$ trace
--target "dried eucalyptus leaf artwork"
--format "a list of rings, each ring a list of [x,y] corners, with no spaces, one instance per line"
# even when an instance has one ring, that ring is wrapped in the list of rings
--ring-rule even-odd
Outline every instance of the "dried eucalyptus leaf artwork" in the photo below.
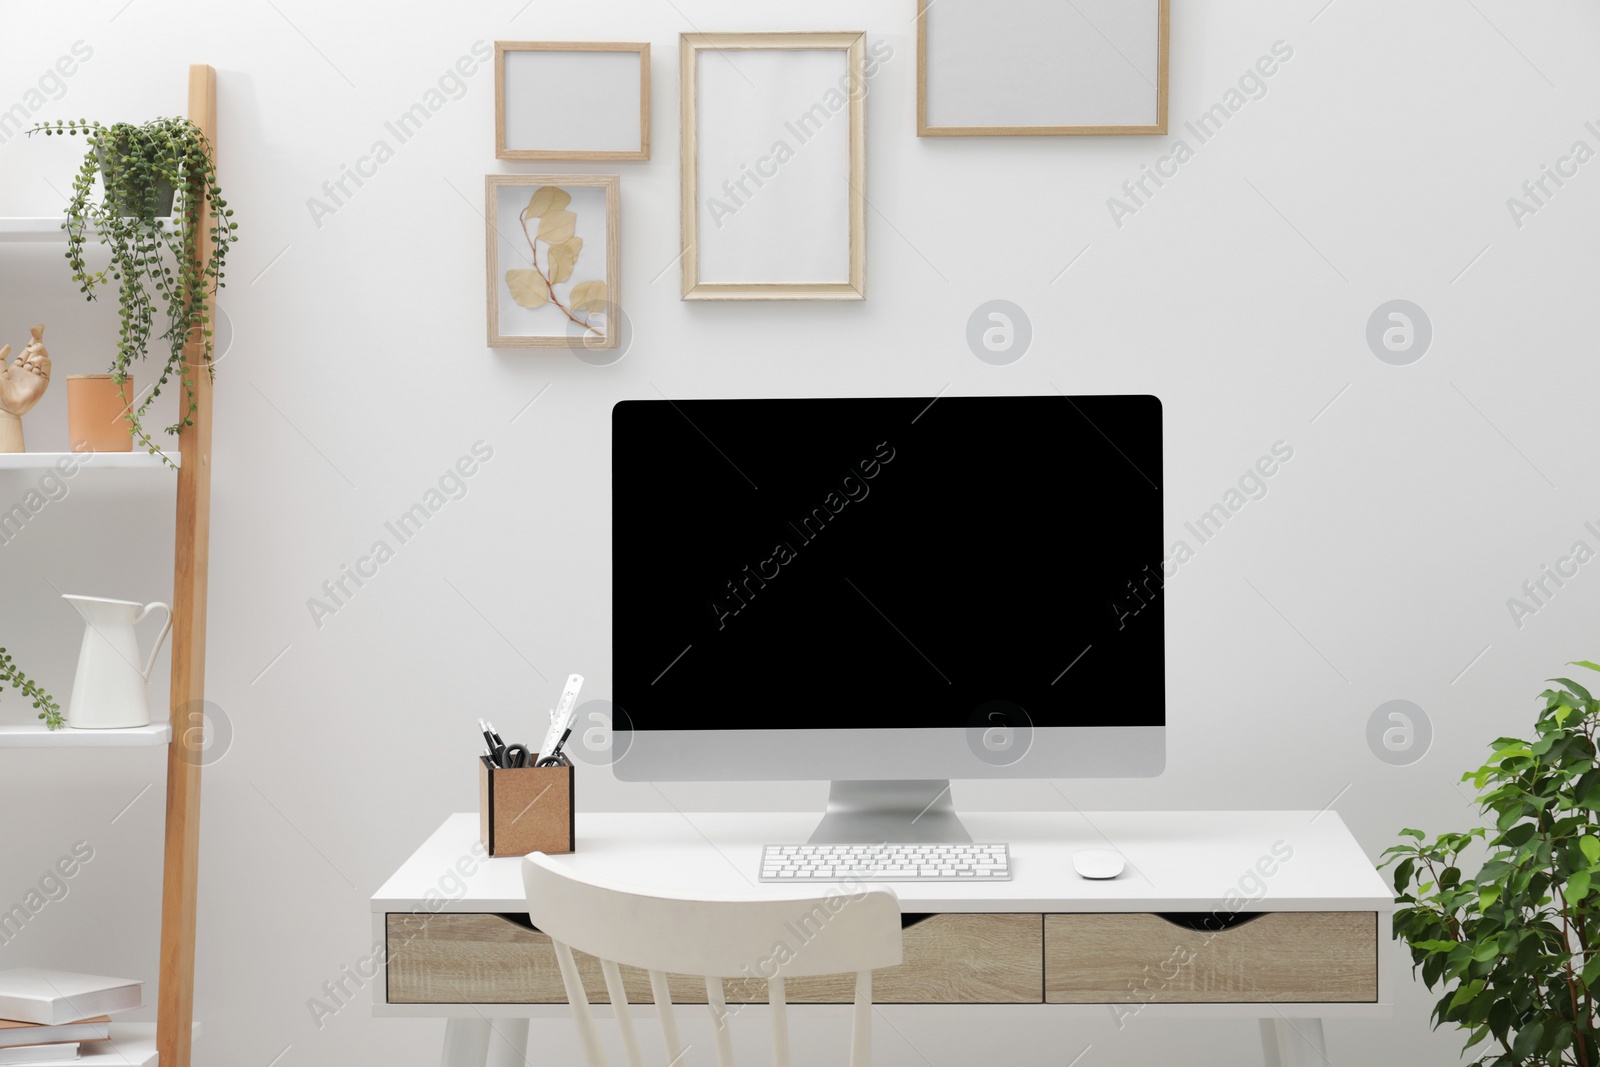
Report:
[[[595,312],[604,310],[607,298],[605,283],[600,281],[587,281],[574,286],[569,296],[571,308],[575,311]]]
[[[556,186],[543,186],[534,191],[519,218],[529,249],[530,267],[510,269],[505,272],[505,283],[514,300],[522,307],[535,309],[548,304],[555,307],[573,323],[598,336],[604,332],[590,321],[598,314],[603,325],[607,302],[605,282],[592,280],[573,284],[564,301],[554,288],[572,277],[584,245],[583,240],[575,235],[577,215],[567,209],[571,202],[571,195]],[[540,244],[544,246],[544,267],[540,265]]]
[[[550,299],[549,283],[534,269],[513,269],[506,272],[506,281],[509,289],[517,303],[526,308],[538,308]]]

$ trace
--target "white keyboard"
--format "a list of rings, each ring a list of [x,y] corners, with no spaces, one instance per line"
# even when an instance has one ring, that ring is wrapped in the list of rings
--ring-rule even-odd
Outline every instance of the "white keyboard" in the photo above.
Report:
[[[1006,881],[1011,877],[1007,844],[853,844],[831,845],[764,845],[760,876],[761,882],[834,882],[853,878],[864,881]]]

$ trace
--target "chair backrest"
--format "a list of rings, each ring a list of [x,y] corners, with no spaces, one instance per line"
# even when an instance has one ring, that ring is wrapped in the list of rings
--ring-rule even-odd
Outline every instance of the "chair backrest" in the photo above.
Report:
[[[775,1067],[790,1067],[784,982],[787,977],[850,973],[856,976],[850,1067],[870,1067],[871,972],[902,961],[900,912],[896,896],[886,887],[831,889],[820,896],[711,900],[664,896],[577,878],[560,862],[537,852],[525,858],[523,871],[531,924],[551,938],[589,1067],[607,1067],[572,949],[598,957],[630,1067],[645,1067],[622,982],[620,964],[647,970],[667,1055],[660,1067],[681,1067],[686,1048],[680,1042],[667,981],[668,972],[703,977],[713,1024],[718,1067],[734,1067],[722,978],[766,980],[772,1023]]]

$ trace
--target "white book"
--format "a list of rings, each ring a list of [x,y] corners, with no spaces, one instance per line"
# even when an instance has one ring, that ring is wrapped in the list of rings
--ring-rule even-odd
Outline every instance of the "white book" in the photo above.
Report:
[[[71,1060],[79,1058],[79,1046],[77,1042],[67,1042],[14,1047],[0,1050],[0,1065],[13,1065],[43,1063],[58,1063],[63,1060]]]
[[[0,1019],[0,1049],[16,1046],[43,1044],[55,1042],[79,1042],[109,1039],[110,1016],[103,1015],[98,1017],[61,1025],[51,1026]]]
[[[32,968],[19,968],[0,972],[0,1019],[55,1025],[80,1021],[102,1014],[139,1007],[142,1003],[142,981]]]

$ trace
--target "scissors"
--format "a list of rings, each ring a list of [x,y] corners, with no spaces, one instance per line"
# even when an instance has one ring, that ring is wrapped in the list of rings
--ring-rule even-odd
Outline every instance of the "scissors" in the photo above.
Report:
[[[499,764],[502,769],[513,769],[524,768],[532,766],[532,755],[526,745],[518,743],[506,746],[499,752]]]

